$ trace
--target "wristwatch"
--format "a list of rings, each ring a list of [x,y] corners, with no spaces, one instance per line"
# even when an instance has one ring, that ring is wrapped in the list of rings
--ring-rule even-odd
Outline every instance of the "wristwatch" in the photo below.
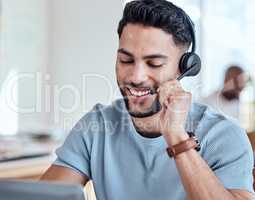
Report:
[[[197,147],[195,149],[198,151],[200,151],[201,147],[200,143],[198,139],[194,133],[192,132],[187,132],[190,138],[194,138],[194,139],[196,142],[197,143]]]
[[[176,156],[182,153],[191,150],[189,149],[194,149],[198,151],[200,151],[201,147],[199,142],[197,138],[193,132],[187,132],[190,138],[182,142],[171,147],[168,147],[167,150],[168,155],[172,158],[176,158]]]

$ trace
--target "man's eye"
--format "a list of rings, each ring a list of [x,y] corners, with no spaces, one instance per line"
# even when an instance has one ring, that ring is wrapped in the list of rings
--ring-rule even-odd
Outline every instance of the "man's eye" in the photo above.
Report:
[[[121,63],[126,64],[131,64],[135,62],[132,60],[120,60]]]
[[[155,68],[161,67],[165,64],[158,64],[148,63],[149,66]]]

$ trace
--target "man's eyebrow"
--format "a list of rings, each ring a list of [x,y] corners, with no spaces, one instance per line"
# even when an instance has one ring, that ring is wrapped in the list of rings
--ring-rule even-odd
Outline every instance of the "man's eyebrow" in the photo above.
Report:
[[[168,57],[168,56],[161,54],[150,54],[152,55],[147,55],[142,58],[145,59],[156,59],[158,58],[163,59],[167,59]],[[118,52],[126,55],[130,57],[134,57],[134,55],[128,51],[122,48],[118,50]]]
[[[151,54],[153,55],[148,55],[143,57],[143,59],[158,59],[156,58],[167,59],[168,57],[168,56],[160,54]]]
[[[133,54],[122,48],[118,50],[118,53],[121,53],[126,55],[130,57],[134,57]]]

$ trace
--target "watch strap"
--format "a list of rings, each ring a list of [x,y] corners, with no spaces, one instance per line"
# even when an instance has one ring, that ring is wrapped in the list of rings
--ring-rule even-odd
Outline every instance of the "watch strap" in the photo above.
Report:
[[[174,158],[178,155],[184,152],[188,151],[192,149],[196,149],[198,146],[198,144],[194,137],[190,137],[190,138],[184,141],[182,141],[182,142],[171,147],[168,147],[167,150],[168,155],[172,158],[172,157]]]

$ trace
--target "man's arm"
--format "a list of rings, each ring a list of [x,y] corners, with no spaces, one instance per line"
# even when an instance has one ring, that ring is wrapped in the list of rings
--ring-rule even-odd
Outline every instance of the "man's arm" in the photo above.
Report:
[[[40,180],[45,181],[51,181],[68,183],[75,184],[82,184],[84,187],[89,180],[90,179],[86,176],[84,176],[78,173],[71,169],[65,167],[54,165],[52,165],[40,179]]]
[[[175,157],[176,166],[177,168],[189,200],[254,200],[255,198],[252,194],[245,190],[229,190],[222,184],[217,176],[210,168],[203,158],[193,149],[180,154]],[[162,108],[160,118],[160,130],[164,137],[169,147],[171,147],[188,139],[189,137],[184,128],[190,107],[192,97],[191,93],[184,91],[178,81],[175,80],[164,83],[158,90],[160,97],[160,101]],[[234,168],[228,169],[233,171],[233,176],[235,175]],[[217,139],[222,140],[222,136]],[[222,132],[223,135],[228,133]]]
[[[242,190],[229,190],[225,189],[218,179],[206,163],[201,157],[195,150],[191,150],[184,153],[177,155],[175,160],[177,168],[181,177],[184,187],[190,200],[215,200],[213,199],[222,200],[251,200],[255,199],[255,197],[250,193],[246,191]]]

